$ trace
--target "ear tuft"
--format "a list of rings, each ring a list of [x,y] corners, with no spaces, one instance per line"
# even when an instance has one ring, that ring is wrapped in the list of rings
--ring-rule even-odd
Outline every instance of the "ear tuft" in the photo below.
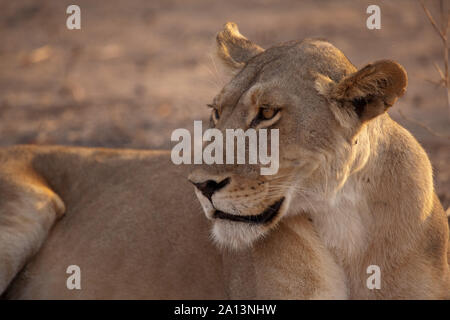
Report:
[[[232,22],[227,22],[224,26],[224,30],[218,33],[216,38],[217,44],[217,53],[220,59],[230,68],[235,70],[240,69],[253,57],[263,51],[263,49],[246,38],[240,33],[236,24]]]

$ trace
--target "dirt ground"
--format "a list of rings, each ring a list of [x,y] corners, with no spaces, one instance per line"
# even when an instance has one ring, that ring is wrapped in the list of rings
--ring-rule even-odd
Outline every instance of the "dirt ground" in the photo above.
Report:
[[[413,133],[426,149],[434,166],[437,192],[446,209],[450,204],[450,139],[431,133],[411,120],[416,119],[440,135],[450,136],[450,119],[446,101],[447,91],[429,82],[439,78],[432,62],[442,65],[442,45],[417,1],[363,1],[229,0],[225,1],[195,0],[68,1],[64,0],[0,0],[0,145],[25,144],[54,144],[133,148],[169,148],[171,131],[180,127],[192,128],[193,120],[208,118],[208,112],[205,106],[228,79],[216,69],[213,56],[214,36],[226,21],[235,21],[244,35],[266,48],[280,42],[308,37],[326,38],[340,49],[359,67],[374,60],[386,58],[396,60],[405,67],[409,75],[408,93],[391,109],[390,114]],[[67,30],[66,25],[66,7],[74,2],[81,7],[81,30]],[[381,7],[381,30],[367,30],[366,25],[366,9],[372,3]],[[427,7],[438,17],[438,1],[426,0]],[[400,117],[399,110],[409,118]]]

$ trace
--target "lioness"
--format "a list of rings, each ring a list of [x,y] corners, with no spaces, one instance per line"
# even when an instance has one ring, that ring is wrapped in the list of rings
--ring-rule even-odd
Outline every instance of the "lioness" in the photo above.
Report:
[[[0,156],[0,190],[5,200],[0,207],[0,238],[8,240],[0,243],[1,292],[39,248],[54,221],[66,209],[66,216],[57,223],[40,251],[11,284],[5,296],[11,298],[224,298],[392,298],[450,298],[450,278],[447,258],[449,233],[446,217],[433,188],[431,166],[425,152],[411,135],[389,117],[386,111],[406,91],[407,74],[398,63],[387,60],[378,61],[357,70],[340,51],[326,41],[310,39],[287,43],[264,50],[241,35],[234,23],[227,23],[217,37],[218,56],[236,75],[212,101],[212,126],[222,131],[228,128],[278,128],[280,133],[280,158],[278,174],[261,177],[258,165],[207,165],[191,168],[173,166],[166,152],[96,150],[52,147],[18,147],[2,150]],[[81,266],[83,289],[70,291],[66,287],[66,267],[73,264]],[[372,265],[379,266],[381,288],[367,286],[367,268]],[[189,177],[208,221],[202,217],[185,178],[190,171]],[[217,250],[208,238],[209,223],[212,228],[213,240],[225,249]]]

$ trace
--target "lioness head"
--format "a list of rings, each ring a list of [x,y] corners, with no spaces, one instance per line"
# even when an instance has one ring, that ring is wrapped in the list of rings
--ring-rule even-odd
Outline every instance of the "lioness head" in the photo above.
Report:
[[[340,50],[324,40],[309,39],[285,43],[265,50],[242,36],[234,23],[227,23],[224,28],[217,36],[217,50],[219,58],[235,74],[232,79],[212,101],[211,125],[224,133],[226,129],[279,129],[279,171],[273,175],[261,175],[259,165],[203,165],[192,172],[189,179],[195,186],[195,191],[207,217],[213,221],[213,236],[219,244],[237,248],[250,244],[276,226],[283,216],[292,215],[311,210],[321,202],[317,199],[330,199],[345,183],[348,176],[364,165],[370,151],[364,142],[367,135],[366,125],[384,113],[405,91],[407,79],[404,69],[395,62],[387,60],[378,61],[357,70]]]

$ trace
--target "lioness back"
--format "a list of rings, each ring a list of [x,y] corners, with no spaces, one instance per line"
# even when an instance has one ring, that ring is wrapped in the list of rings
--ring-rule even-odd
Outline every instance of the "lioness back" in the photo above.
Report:
[[[64,217],[57,222],[42,250],[27,266],[9,290],[9,298],[207,298],[224,298],[223,282],[220,276],[221,260],[218,252],[209,241],[207,223],[201,214],[196,214],[198,206],[193,194],[183,190],[189,190],[181,168],[172,166],[166,152],[137,151],[67,148],[19,148],[3,150],[2,154],[18,162],[23,161],[46,181],[60,196],[66,205],[67,210]],[[65,272],[69,265],[78,265],[81,270],[81,290],[67,290],[66,280],[70,276]]]

